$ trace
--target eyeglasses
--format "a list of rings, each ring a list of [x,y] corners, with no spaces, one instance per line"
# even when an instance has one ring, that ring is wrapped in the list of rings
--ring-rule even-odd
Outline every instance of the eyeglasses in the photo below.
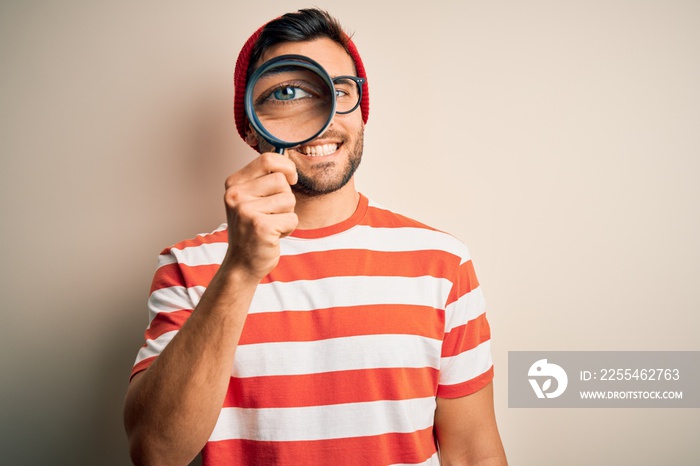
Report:
[[[336,98],[336,114],[347,114],[353,112],[360,104],[362,97],[362,88],[367,79],[354,76],[339,76],[332,79],[335,88]]]
[[[329,101],[329,88],[325,87],[319,76],[307,70],[298,70],[294,68],[281,67],[268,73],[264,73],[259,77],[257,86],[262,90],[255,97],[256,112],[266,115],[274,114],[276,119],[281,119],[289,116],[291,111],[295,114],[304,114],[322,104]],[[336,114],[347,114],[352,112],[360,105],[362,97],[362,87],[367,79],[355,76],[343,75],[331,79],[334,87],[336,100]]]

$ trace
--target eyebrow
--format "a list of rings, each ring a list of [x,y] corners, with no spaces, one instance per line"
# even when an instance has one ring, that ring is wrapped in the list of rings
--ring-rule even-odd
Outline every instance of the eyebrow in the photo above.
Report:
[[[260,76],[264,76],[273,75],[287,72],[302,71],[312,71],[302,67],[295,65],[288,65],[284,66],[277,67],[267,71]]]

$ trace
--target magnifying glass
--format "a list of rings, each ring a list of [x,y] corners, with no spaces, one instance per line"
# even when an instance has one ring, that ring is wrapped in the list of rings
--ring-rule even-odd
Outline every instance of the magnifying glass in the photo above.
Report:
[[[252,126],[266,141],[275,147],[276,152],[283,154],[284,150],[307,142],[317,137],[330,125],[336,110],[336,103],[334,83],[326,71],[315,61],[307,57],[299,55],[282,55],[263,63],[251,76],[247,85],[244,98],[245,111]]]

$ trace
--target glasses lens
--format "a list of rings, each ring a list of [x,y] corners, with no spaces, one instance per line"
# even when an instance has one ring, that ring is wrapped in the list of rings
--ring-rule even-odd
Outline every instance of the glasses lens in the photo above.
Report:
[[[359,85],[355,80],[345,77],[339,77],[334,79],[334,83],[336,91],[336,113],[347,113],[353,110],[358,104],[360,100],[360,89]]]

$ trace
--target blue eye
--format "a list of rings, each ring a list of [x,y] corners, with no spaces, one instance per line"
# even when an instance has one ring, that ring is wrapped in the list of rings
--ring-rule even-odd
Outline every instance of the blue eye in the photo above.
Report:
[[[283,101],[287,101],[299,99],[307,97],[311,97],[311,94],[298,87],[289,86],[285,86],[278,89],[273,92],[272,95],[276,100]]]

